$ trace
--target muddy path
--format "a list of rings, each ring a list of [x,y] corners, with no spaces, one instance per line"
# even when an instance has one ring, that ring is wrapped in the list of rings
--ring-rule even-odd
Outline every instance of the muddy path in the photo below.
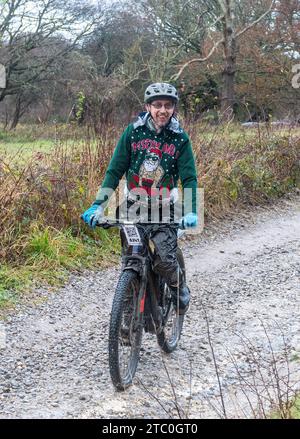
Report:
[[[230,417],[262,417],[272,401],[276,401],[276,389],[279,383],[283,396],[299,383],[300,333],[300,289],[299,284],[300,262],[300,197],[294,196],[272,206],[246,211],[220,225],[211,225],[196,241],[183,243],[188,279],[193,295],[191,307],[186,317],[181,341],[177,351],[168,356],[160,352],[154,336],[145,335],[139,364],[134,385],[124,393],[115,392],[109,378],[107,347],[108,322],[113,293],[118,277],[118,267],[95,273],[73,276],[65,287],[54,293],[40,290],[41,302],[35,305],[19,305],[16,313],[1,322],[0,365],[0,418],[165,418],[169,417],[210,418]]]

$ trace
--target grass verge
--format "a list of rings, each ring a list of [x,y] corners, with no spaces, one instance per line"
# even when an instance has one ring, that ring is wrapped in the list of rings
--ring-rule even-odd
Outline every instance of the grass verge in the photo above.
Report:
[[[51,227],[44,227],[38,223],[32,223],[30,229],[29,234],[19,237],[19,245],[22,249],[22,264],[19,259],[14,263],[7,263],[0,266],[0,309],[11,308],[17,303],[22,293],[40,285],[47,284],[51,286],[59,286],[65,282],[71,272],[87,269],[104,268],[116,263],[119,258],[120,246],[118,233],[114,230],[107,231],[100,229],[95,231],[94,239],[84,234],[77,237],[73,236],[71,229],[61,231]]]

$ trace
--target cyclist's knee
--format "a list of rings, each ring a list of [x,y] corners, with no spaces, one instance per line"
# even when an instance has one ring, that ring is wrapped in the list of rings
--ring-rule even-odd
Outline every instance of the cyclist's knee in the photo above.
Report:
[[[172,284],[177,282],[178,276],[178,270],[179,266],[177,260],[177,258],[172,256],[168,258],[162,259],[158,256],[157,256],[154,262],[153,267],[154,271],[159,274],[167,280],[167,282]]]

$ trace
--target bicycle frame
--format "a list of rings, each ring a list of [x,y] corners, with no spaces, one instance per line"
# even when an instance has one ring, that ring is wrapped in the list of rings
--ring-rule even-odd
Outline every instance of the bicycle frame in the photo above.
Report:
[[[137,305],[135,311],[135,322],[134,329],[136,329],[141,323],[145,314],[145,308],[151,314],[157,331],[159,331],[162,323],[161,315],[159,312],[158,304],[159,290],[159,276],[153,272],[151,265],[152,259],[154,256],[146,242],[143,239],[142,245],[129,247],[125,245],[124,236],[122,233],[122,225],[121,227],[121,231],[122,251],[126,253],[122,255],[122,270],[134,270],[138,272],[140,276],[140,287],[137,299]]]
[[[160,293],[159,286],[159,276],[152,271],[151,263],[155,254],[151,249],[144,239],[142,239],[140,245],[126,245],[127,236],[125,232],[126,226],[138,225],[143,226],[146,224],[139,223],[133,224],[132,222],[124,221],[120,221],[116,222],[109,222],[101,223],[97,224],[105,228],[116,227],[120,228],[120,233],[122,248],[122,271],[127,270],[134,270],[140,275],[140,287],[137,299],[137,305],[135,310],[134,327],[135,331],[143,322],[145,314],[145,308],[147,308],[147,312],[152,316],[155,326],[155,331],[159,332],[164,322],[158,306],[158,298]],[[183,227],[179,225],[179,238],[184,232]]]

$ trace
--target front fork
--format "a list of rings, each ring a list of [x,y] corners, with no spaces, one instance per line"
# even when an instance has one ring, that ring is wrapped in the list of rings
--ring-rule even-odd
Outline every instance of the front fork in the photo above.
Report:
[[[123,256],[123,270],[127,270],[130,269],[138,272],[140,279],[140,287],[137,296],[136,305],[134,311],[135,314],[134,319],[133,331],[137,330],[140,325],[144,325],[145,314],[149,314],[149,318],[154,320],[155,327],[160,330],[162,319],[162,314],[158,305],[159,287],[158,280],[153,272],[151,272],[149,265],[149,259],[143,256],[136,254],[129,256]]]
[[[144,315],[146,298],[147,286],[147,277],[148,271],[147,262],[147,258],[137,254],[127,256],[123,255],[122,260],[123,270],[133,270],[137,272],[139,276],[140,280],[139,286],[139,290],[136,298],[134,310],[134,314],[133,331],[136,331],[140,326],[144,324]]]

